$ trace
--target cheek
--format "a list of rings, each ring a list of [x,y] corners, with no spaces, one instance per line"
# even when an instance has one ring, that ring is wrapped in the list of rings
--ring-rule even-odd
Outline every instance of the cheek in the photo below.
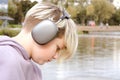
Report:
[[[32,53],[31,57],[33,61],[37,62],[38,64],[39,62],[40,61],[42,56],[40,52],[38,50],[34,50]]]
[[[32,60],[38,63],[44,59],[41,59],[45,56],[42,54],[44,54],[40,49],[38,46],[34,46],[32,51],[32,55],[31,56]]]
[[[56,47],[54,46],[50,47],[44,47],[46,48],[40,47],[42,48],[38,47],[34,47],[31,57],[35,62],[40,63],[48,60],[51,59],[56,52]]]

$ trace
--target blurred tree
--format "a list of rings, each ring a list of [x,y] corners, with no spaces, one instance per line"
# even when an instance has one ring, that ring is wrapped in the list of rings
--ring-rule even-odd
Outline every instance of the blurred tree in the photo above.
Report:
[[[8,7],[8,15],[12,17],[13,19],[14,17],[14,21],[11,22],[18,24],[21,24],[24,19],[24,17],[26,13],[31,7],[37,3],[36,1],[32,3],[30,0],[20,0],[22,1],[14,0],[9,0]]]
[[[13,24],[14,22],[15,24],[16,18],[15,20],[15,15],[17,12],[17,6],[15,5],[13,0],[9,0],[8,3],[8,15],[13,18],[14,18]],[[10,22],[11,22],[11,21],[10,20]]]
[[[75,6],[68,6],[67,10],[70,14],[71,17],[74,18],[76,17],[77,13],[76,14],[77,10]]]
[[[83,25],[85,25],[86,17],[86,9],[88,4],[88,0],[77,0],[75,1],[76,3],[76,8],[77,6],[76,10],[77,8],[77,13],[76,18],[77,22]]]
[[[114,12],[115,14],[115,9],[112,3],[111,3],[107,0],[92,0],[90,5],[93,6],[94,10],[94,15],[95,19],[98,23],[103,22],[109,19],[111,18],[109,17],[111,17]],[[90,10],[89,9],[89,11],[90,11]],[[92,13],[92,15],[93,15],[93,14]]]
[[[88,5],[86,9],[86,15],[88,20],[94,20],[95,18],[94,17],[95,9],[94,11],[94,6],[92,5]]]
[[[109,20],[109,24],[112,25],[120,25],[120,9],[116,9],[116,11],[113,15]]]
[[[119,20],[120,19],[119,16],[120,15],[119,11],[116,11],[115,13],[115,9],[112,3],[110,3],[110,0],[42,0],[44,3],[44,1],[46,2],[50,2],[55,4],[59,6],[63,6],[68,12],[69,14],[70,12],[71,18],[75,21],[80,24],[85,25],[86,22],[90,20],[94,20],[99,23],[102,22],[107,22],[109,20],[109,22],[110,24],[110,21],[116,24],[117,24],[120,23]],[[38,2],[33,2],[33,3],[29,0],[19,0],[21,1],[15,0],[9,0],[8,13],[8,15],[14,18],[15,19],[13,23],[21,23],[24,19],[24,17],[26,13],[31,7],[37,3]],[[112,20],[110,20],[110,19],[114,19]],[[116,20],[116,23],[115,22]]]

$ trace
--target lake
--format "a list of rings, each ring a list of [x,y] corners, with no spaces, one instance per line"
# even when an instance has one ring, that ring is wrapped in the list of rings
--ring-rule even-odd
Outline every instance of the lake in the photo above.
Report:
[[[78,49],[76,53],[72,58],[67,61],[63,63],[59,64],[54,61],[40,66],[41,70],[42,70],[43,80],[120,80],[120,33],[118,32],[114,32],[112,33],[97,33],[85,34],[79,35],[79,42]]]

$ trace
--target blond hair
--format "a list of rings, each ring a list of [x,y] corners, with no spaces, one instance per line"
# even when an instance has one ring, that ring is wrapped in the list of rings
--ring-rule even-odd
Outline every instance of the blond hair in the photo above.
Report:
[[[56,23],[58,28],[63,30],[58,31],[60,32],[58,33],[61,34],[64,36],[64,40],[66,48],[63,48],[65,49],[59,51],[60,55],[59,60],[67,59],[68,58],[76,51],[78,43],[78,37],[76,31],[76,27],[74,21],[71,19],[66,19],[60,20],[60,18],[63,14],[62,15],[62,10],[58,7],[55,5],[48,3],[38,3],[30,9],[27,13],[25,19],[23,27],[27,32],[30,32],[36,24],[37,24],[41,21],[47,19],[49,19]]]
[[[64,33],[64,37],[66,48],[66,49],[61,50],[60,53],[60,60],[61,58],[64,59],[69,59],[67,58],[71,57],[71,55],[75,53],[78,45],[78,38],[76,30],[76,26],[72,19],[65,19],[61,20],[57,25],[59,28],[64,28],[65,32]]]

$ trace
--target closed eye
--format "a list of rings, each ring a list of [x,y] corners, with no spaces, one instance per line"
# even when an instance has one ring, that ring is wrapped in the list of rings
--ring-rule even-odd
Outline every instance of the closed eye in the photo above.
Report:
[[[58,47],[57,45],[57,51],[61,50],[60,49],[59,45]]]

